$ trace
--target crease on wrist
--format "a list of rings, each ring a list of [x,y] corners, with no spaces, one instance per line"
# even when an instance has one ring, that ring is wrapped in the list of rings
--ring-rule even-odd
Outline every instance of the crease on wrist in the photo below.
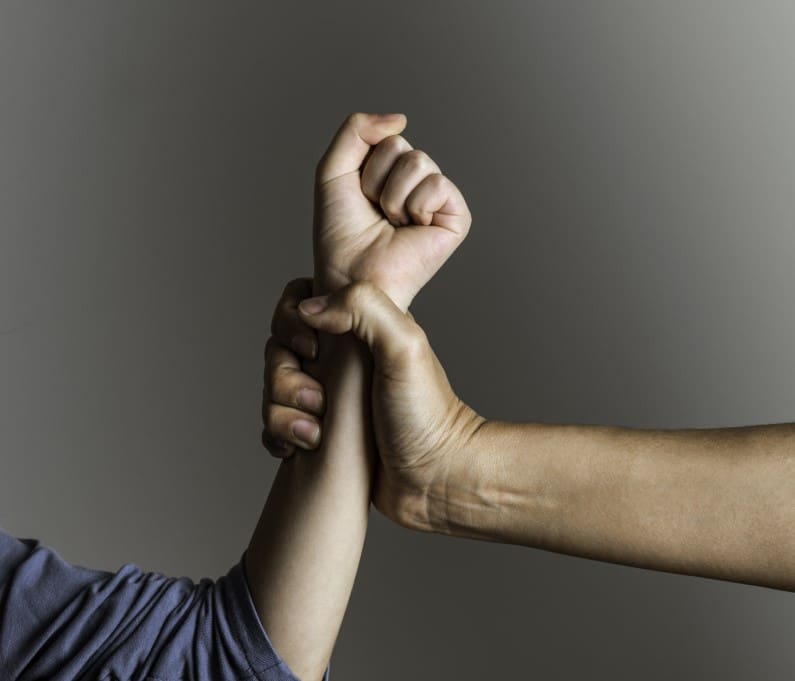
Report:
[[[459,400],[458,414],[464,421],[460,444],[452,451],[447,454],[443,477],[439,482],[434,481],[427,493],[427,522],[431,531],[452,536],[470,534],[475,524],[474,520],[481,509],[485,499],[482,489],[482,480],[479,463],[481,459],[479,442],[483,429],[490,422]]]

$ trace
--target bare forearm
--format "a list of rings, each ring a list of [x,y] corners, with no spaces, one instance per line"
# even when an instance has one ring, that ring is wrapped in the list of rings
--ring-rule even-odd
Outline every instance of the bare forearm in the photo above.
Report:
[[[328,404],[324,421],[324,434],[321,446],[314,452],[299,452],[281,464],[247,553],[247,570],[258,612],[277,652],[302,680],[319,679],[327,665],[347,605],[359,562],[366,531],[372,480],[371,437],[364,418],[365,396],[370,387],[369,358],[353,338],[328,338],[321,339],[321,359],[318,376],[325,385]]]
[[[469,447],[447,481],[447,489],[435,491],[431,517],[432,529],[458,535],[525,545],[586,557],[649,568],[795,590],[795,424],[700,430],[641,430],[617,427],[486,422],[472,439]]]

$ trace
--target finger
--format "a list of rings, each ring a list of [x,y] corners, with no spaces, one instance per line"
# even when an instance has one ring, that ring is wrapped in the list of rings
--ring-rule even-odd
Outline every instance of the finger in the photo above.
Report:
[[[274,312],[271,324],[271,332],[277,341],[282,345],[290,348],[300,356],[307,359],[314,359],[317,354],[318,344],[317,333],[312,329],[304,324],[297,313],[297,305],[303,299],[312,295],[312,279],[306,278],[292,280],[287,284]]]
[[[407,121],[405,114],[389,114],[383,115],[363,113],[354,113],[347,118],[335,135],[329,147],[318,164],[316,171],[316,183],[322,184],[342,175],[358,170],[364,161],[371,147],[390,135],[399,134],[406,127]]]
[[[279,358],[280,366],[281,370],[287,369],[297,371],[301,371],[301,360],[297,355],[278,341],[274,335],[268,338],[265,346],[264,361],[265,366],[263,376],[264,380],[265,390],[268,391],[270,384],[269,377],[275,372],[275,365],[273,357],[275,352],[281,350],[282,352]]]
[[[396,225],[406,225],[410,223],[411,219],[405,205],[407,197],[421,181],[431,174],[437,174],[441,171],[438,166],[425,152],[416,149],[404,153],[395,163],[384,185],[379,201],[382,209],[389,220]]]
[[[274,437],[264,428],[262,432],[262,444],[270,454],[277,458],[290,458],[295,452],[295,446],[289,443],[284,442]]]
[[[266,403],[263,410],[263,422],[266,430],[271,437],[304,449],[315,449],[320,441],[320,424],[318,420],[296,409],[271,403]]]
[[[415,224],[424,225],[436,225],[452,231],[463,238],[467,234],[472,221],[471,215],[465,200],[457,186],[448,178],[441,174],[430,174],[421,181],[411,192],[406,199],[405,207]]]
[[[266,401],[280,405],[292,407],[318,416],[323,414],[324,406],[324,393],[322,385],[312,377],[302,371],[298,357],[288,349],[276,343],[272,343],[269,347],[265,370]]]
[[[364,166],[362,173],[361,185],[363,194],[374,203],[378,204],[386,180],[396,161],[405,153],[412,150],[412,146],[406,139],[399,135],[391,135],[380,142],[373,149]]]
[[[286,284],[282,294],[281,299],[291,303],[297,304],[301,300],[300,296],[311,293],[313,286],[313,279],[310,277],[300,277],[291,280]]]
[[[370,347],[377,365],[403,366],[422,356],[428,347],[428,341],[420,326],[398,308],[386,294],[373,284],[365,281],[354,283],[330,295],[307,299],[299,305],[299,313],[306,323],[321,331],[337,334],[351,332]]]

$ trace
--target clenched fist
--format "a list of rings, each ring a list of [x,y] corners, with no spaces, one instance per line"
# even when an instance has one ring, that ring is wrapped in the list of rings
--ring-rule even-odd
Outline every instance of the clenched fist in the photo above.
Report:
[[[462,194],[426,153],[415,149],[400,134],[408,122],[403,114],[380,115],[355,113],[345,121],[317,166],[315,182],[314,246],[316,294],[330,292],[355,281],[369,281],[380,287],[404,312],[421,288],[434,275],[467,235],[471,222],[471,215]]]
[[[371,349],[374,359],[372,391],[373,427],[381,465],[376,475],[374,501],[381,511],[404,524],[419,523],[424,498],[443,477],[456,441],[452,431],[473,429],[480,419],[456,398],[427,342],[421,330],[406,312],[412,300],[466,237],[472,220],[463,195],[426,153],[414,149],[400,134],[406,126],[406,116],[356,113],[346,119],[317,166],[315,181],[314,242],[315,278],[293,281],[287,286],[274,315],[266,355],[265,388],[263,398],[264,443],[275,456],[290,457],[297,448],[314,450],[321,441],[321,418],[327,405],[356,397],[341,395],[338,388],[326,395],[322,383],[328,377],[312,369],[334,367],[340,345],[324,343],[325,352],[317,353],[318,337],[306,319],[301,319],[297,306],[303,298],[345,289],[334,300],[362,318],[369,301],[386,315],[391,324],[376,326],[314,326],[322,331],[340,335],[350,330],[362,340],[379,344]],[[363,338],[363,328],[379,330],[378,340]],[[339,437],[360,438],[360,432],[336,432]],[[320,356],[320,363],[302,363]],[[398,366],[395,357],[407,359]]]

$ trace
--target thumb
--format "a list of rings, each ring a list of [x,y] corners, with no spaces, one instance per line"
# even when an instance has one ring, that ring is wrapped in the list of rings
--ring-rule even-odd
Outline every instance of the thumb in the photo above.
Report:
[[[404,114],[387,114],[383,115],[363,113],[354,113],[349,116],[338,130],[329,147],[318,164],[316,172],[316,183],[321,184],[347,173],[358,170],[363,163],[371,147],[390,135],[398,134],[406,128],[407,120]]]
[[[427,345],[427,340],[420,326],[407,314],[401,311],[384,292],[372,283],[363,281],[351,284],[330,295],[306,299],[299,304],[298,309],[301,319],[308,325],[318,330],[334,334],[352,333],[368,345],[377,364],[400,364],[410,359],[418,349]]]

